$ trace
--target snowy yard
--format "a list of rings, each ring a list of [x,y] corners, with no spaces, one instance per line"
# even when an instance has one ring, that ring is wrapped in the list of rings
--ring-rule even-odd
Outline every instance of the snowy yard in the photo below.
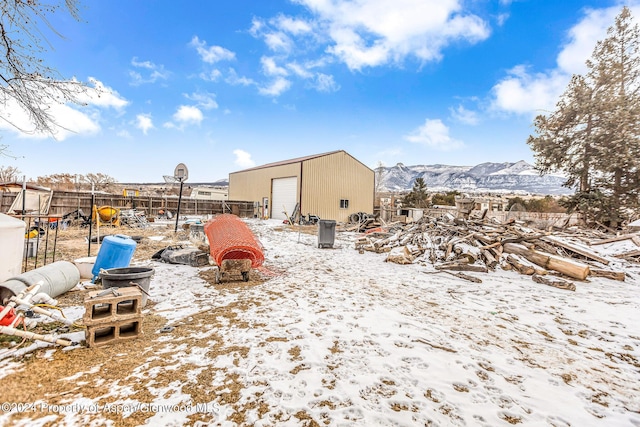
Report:
[[[246,221],[265,248],[265,264],[259,272],[265,281],[259,284],[229,283],[214,285],[201,278],[202,268],[147,261],[155,270],[150,289],[152,303],[146,307],[143,338],[100,348],[42,349],[24,359],[0,359],[4,401],[0,424],[9,426],[84,425],[315,426],[502,426],[640,426],[640,269],[637,264],[617,264],[628,273],[625,283],[597,277],[577,284],[575,293],[535,283],[528,277],[509,271],[469,274],[482,279],[482,283],[472,283],[444,273],[429,274],[430,266],[386,264],[384,255],[354,250],[355,233],[337,233],[334,249],[317,249],[316,236],[285,229],[278,221]],[[81,317],[82,306],[68,308],[68,315]]]

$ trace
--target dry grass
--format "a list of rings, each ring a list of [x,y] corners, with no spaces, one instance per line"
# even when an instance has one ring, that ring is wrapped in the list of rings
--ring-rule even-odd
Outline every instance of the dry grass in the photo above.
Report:
[[[133,262],[147,260],[156,252],[178,242],[189,240],[189,231],[181,228],[174,232],[175,227],[168,224],[164,226],[156,226],[145,228],[115,227],[102,226],[100,230],[92,229],[92,242],[89,246],[89,228],[72,227],[60,231],[50,230],[39,240],[37,257],[26,259],[26,269],[23,262],[23,270],[28,271],[56,261],[72,261],[79,258],[98,255],[99,245],[95,240],[99,237],[101,240],[104,236],[117,234],[130,236],[138,241],[134,255]],[[149,237],[164,236],[164,240],[154,240]]]
[[[222,337],[214,333],[204,338],[197,339],[192,336],[206,330],[215,330],[232,321],[235,328],[261,328],[265,325],[237,322],[238,313],[261,304],[248,298],[240,297],[239,301],[190,316],[188,320],[172,324],[173,328],[168,332],[161,331],[167,320],[154,313],[154,302],[149,300],[145,309],[140,336],[136,339],[94,348],[81,347],[68,351],[57,351],[50,355],[45,348],[23,356],[21,368],[3,378],[7,384],[19,384],[19,387],[7,387],[3,393],[3,400],[11,402],[45,402],[50,405],[62,405],[81,397],[92,399],[99,405],[114,405],[115,397],[103,397],[115,388],[126,387],[132,391],[128,398],[144,403],[151,402],[156,398],[150,391],[149,385],[153,383],[153,389],[171,389],[176,380],[183,384],[181,391],[190,395],[193,404],[215,401],[222,405],[230,405],[234,410],[231,420],[241,425],[245,420],[244,413],[256,403],[239,403],[244,385],[238,375],[216,368],[206,368],[199,373],[195,382],[190,378],[198,367],[190,364],[182,364],[177,368],[165,369],[184,356],[184,350],[179,351],[167,346],[167,337],[171,345],[188,344],[189,349],[205,348],[207,358],[230,357],[237,360],[247,356],[248,347],[227,346]],[[160,250],[190,239],[188,230],[181,229],[175,234],[173,226],[140,229],[101,227],[100,235],[124,234],[138,239],[133,262],[147,261]],[[46,247],[47,265],[54,261],[69,261],[88,256],[88,229],[70,228],[58,232],[57,237],[51,230]],[[248,282],[228,280],[216,285],[211,269],[202,269],[199,274],[202,279],[226,292],[242,294],[247,288],[266,281],[261,272],[251,270]],[[137,412],[125,417],[121,414],[102,411],[94,414],[89,413],[86,422],[104,417],[121,426],[133,426],[143,424],[153,413]],[[58,297],[60,307],[82,306],[88,290],[73,290]],[[42,266],[45,260],[45,240],[42,239],[37,258],[28,259],[27,271]],[[197,421],[211,422],[214,414],[196,413],[189,417],[190,424]],[[27,417],[39,417],[52,414],[28,412],[14,415],[16,419]],[[0,351],[17,347],[8,340],[0,340]],[[91,256],[97,255],[99,247],[95,242],[91,244]],[[42,425],[59,425],[60,418]],[[164,236],[163,240],[149,239],[154,236]],[[46,332],[40,326],[33,332]],[[198,241],[191,241],[197,246]]]

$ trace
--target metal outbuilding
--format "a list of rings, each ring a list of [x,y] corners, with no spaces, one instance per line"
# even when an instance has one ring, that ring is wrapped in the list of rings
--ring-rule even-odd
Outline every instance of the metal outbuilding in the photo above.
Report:
[[[347,222],[351,214],[359,212],[373,213],[375,172],[343,150],[339,150],[267,164],[229,174],[229,200],[239,200],[254,201],[258,209],[257,215],[265,218],[284,219],[293,215],[296,205],[302,215],[315,215],[323,219]]]

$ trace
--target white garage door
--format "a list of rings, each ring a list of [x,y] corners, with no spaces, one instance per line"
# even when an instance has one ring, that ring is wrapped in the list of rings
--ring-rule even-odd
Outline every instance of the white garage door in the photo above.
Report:
[[[271,218],[285,220],[286,216],[283,211],[286,210],[288,215],[292,215],[296,204],[297,177],[285,178],[273,179],[272,184],[272,195]]]

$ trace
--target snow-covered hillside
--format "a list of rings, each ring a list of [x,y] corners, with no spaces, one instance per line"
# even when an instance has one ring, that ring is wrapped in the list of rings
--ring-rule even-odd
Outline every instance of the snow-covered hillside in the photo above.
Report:
[[[557,174],[540,175],[533,166],[524,161],[519,161],[515,163],[484,163],[474,166],[423,165],[407,166],[401,163],[391,167],[382,167],[381,176],[381,190],[386,191],[402,191],[411,189],[417,177],[423,178],[428,188],[433,191],[450,191],[455,190],[467,192],[515,192],[539,194],[572,194],[572,190],[563,186],[567,177]]]

